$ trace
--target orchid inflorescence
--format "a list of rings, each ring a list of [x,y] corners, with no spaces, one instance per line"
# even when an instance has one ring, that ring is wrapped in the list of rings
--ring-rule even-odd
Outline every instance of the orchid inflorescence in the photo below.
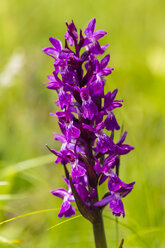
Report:
[[[62,134],[54,133],[54,139],[60,141],[62,144],[60,151],[56,151],[48,147],[50,151],[57,156],[55,163],[60,163],[64,166],[65,177],[62,178],[68,186],[68,190],[62,188],[50,191],[52,194],[63,199],[63,202],[58,215],[60,219],[62,216],[69,217],[75,214],[75,208],[70,204],[75,201],[79,210],[83,216],[92,222],[94,218],[95,209],[99,208],[101,211],[107,204],[115,216],[125,215],[122,199],[133,189],[134,182],[128,184],[122,181],[119,177],[120,156],[129,153],[134,147],[124,143],[127,133],[126,131],[115,145],[114,140],[114,131],[121,129],[113,112],[114,109],[122,106],[122,100],[115,100],[118,90],[117,88],[111,92],[104,93],[105,79],[114,69],[111,67],[107,67],[110,59],[110,54],[106,55],[100,62],[97,56],[104,53],[108,45],[100,46],[98,40],[107,34],[104,30],[94,31],[96,22],[94,17],[89,23],[83,34],[81,29],[79,34],[73,22],[67,24],[67,30],[65,34],[65,48],[60,41],[52,37],[48,39],[53,46],[42,49],[45,53],[53,58],[54,62],[54,70],[52,75],[48,75],[49,82],[45,83],[48,89],[55,90],[58,94],[59,98],[56,104],[62,109],[51,115],[57,117]],[[108,181],[108,191],[99,201],[98,194],[98,186]],[[109,137],[105,132],[104,129],[111,132]]]

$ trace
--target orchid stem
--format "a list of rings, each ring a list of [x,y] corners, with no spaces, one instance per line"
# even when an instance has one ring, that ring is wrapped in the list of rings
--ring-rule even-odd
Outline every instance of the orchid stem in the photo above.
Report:
[[[97,212],[97,217],[96,217],[94,222],[93,223],[93,228],[95,243],[95,247],[98,248],[107,248],[105,233],[104,229],[104,225],[101,211],[100,210],[99,208]]]

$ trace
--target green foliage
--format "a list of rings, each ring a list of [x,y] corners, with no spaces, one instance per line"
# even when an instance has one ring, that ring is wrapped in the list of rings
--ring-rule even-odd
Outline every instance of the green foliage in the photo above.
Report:
[[[111,65],[116,68],[107,81],[107,90],[119,88],[119,98],[124,98],[124,108],[118,112],[117,118],[128,132],[128,142],[137,148],[130,155],[122,159],[121,170],[121,177],[124,181],[129,182],[135,179],[136,183],[134,191],[124,202],[126,213],[125,219],[120,218],[118,223],[119,239],[117,243],[115,219],[107,209],[105,215],[105,225],[109,248],[114,248],[124,238],[124,248],[139,248],[143,247],[158,248],[165,248],[164,233],[163,227],[165,223],[164,212],[164,182],[165,118],[164,98],[165,86],[165,53],[164,44],[165,40],[164,23],[164,15],[165,5],[164,0],[128,1],[88,0],[78,1],[74,0],[66,1],[36,0],[12,1],[6,0],[1,2],[0,16],[0,137],[0,222],[30,213],[40,213],[44,210],[44,214],[32,214],[26,217],[6,223],[0,226],[0,247],[43,248],[47,247],[52,248],[60,247],[69,248],[93,247],[93,237],[90,223],[81,218],[60,224],[65,219],[59,220],[56,212],[46,210],[60,207],[61,201],[52,196],[48,191],[63,186],[61,176],[63,172],[60,165],[54,165],[54,158],[46,149],[43,144],[47,143],[56,149],[60,146],[58,142],[53,141],[52,132],[59,131],[56,119],[49,116],[48,112],[55,112],[57,108],[53,103],[57,98],[56,94],[51,91],[46,90],[42,83],[47,80],[45,75],[53,70],[50,59],[41,52],[42,48],[48,46],[48,37],[53,36],[62,40],[65,29],[64,22],[74,20],[77,25],[83,29],[92,17],[97,17],[97,29],[102,29],[108,31],[108,36],[104,39],[104,43],[110,43],[108,50],[111,54]],[[56,229],[47,230],[55,225]],[[101,194],[107,190],[103,188]]]

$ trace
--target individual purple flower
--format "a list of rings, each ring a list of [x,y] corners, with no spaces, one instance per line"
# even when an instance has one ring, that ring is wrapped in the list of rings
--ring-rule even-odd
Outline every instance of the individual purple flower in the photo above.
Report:
[[[106,34],[107,34],[107,32],[102,30],[99,30],[95,32],[94,31],[96,23],[96,19],[94,17],[88,24],[88,25],[84,32],[87,38],[93,40],[91,41],[96,41],[98,40]]]
[[[80,135],[80,130],[75,126],[74,125],[73,121],[72,121],[67,125],[66,132],[66,137],[69,143],[71,140],[71,139],[76,138],[78,138]]]
[[[72,139],[77,138],[80,136],[80,132],[79,128],[76,127],[73,118],[74,120],[74,116],[71,114],[70,109],[70,108],[66,108],[65,111],[61,112],[56,111],[56,116],[58,116],[59,120],[59,125],[63,134],[65,135],[66,139],[68,142],[69,143]]]
[[[105,111],[111,111],[116,108],[119,107],[120,107],[123,105],[120,103],[124,101],[122,100],[114,100],[117,94],[118,90],[119,89],[115,89],[112,93],[110,92],[107,93],[104,98],[104,107]]]
[[[113,215],[118,216],[123,215],[124,218],[125,216],[124,206],[122,201],[119,195],[114,193],[112,194],[111,194],[107,196],[100,201],[94,204],[97,207],[103,207],[107,205],[108,203],[109,205],[109,207],[112,211]]]
[[[58,93],[58,91],[63,85],[62,81],[58,79],[56,79],[58,78],[54,76],[56,75],[47,75],[47,76],[49,80],[50,81],[43,84],[48,86],[46,87],[49,89],[56,90]]]
[[[115,145],[112,139],[106,135],[103,131],[101,131],[97,134],[98,140],[97,138],[96,149],[97,152],[106,153],[108,151],[114,151],[115,147]]]
[[[109,131],[111,131],[115,129],[118,130],[120,129],[120,126],[119,126],[115,117],[115,116],[112,111],[107,111],[108,115],[104,122],[105,124],[106,129]]]
[[[56,101],[57,106],[61,107],[62,110],[70,106],[71,102],[72,102],[72,98],[71,94],[68,93],[63,90],[63,88],[61,88],[59,92],[59,99],[60,100]]]
[[[104,89],[105,79],[104,77],[110,74],[113,70],[113,68],[111,67],[107,67],[108,63],[110,59],[110,55],[106,55],[100,62],[94,58],[96,67],[95,68],[95,76],[90,85],[90,90],[91,88],[92,95],[96,96],[97,94],[100,97],[104,97]]]
[[[102,167],[100,164],[98,160],[96,160],[97,162],[94,167],[96,172],[100,175],[102,176],[100,176],[99,185],[100,185],[109,177],[115,174],[113,171],[114,167],[115,167],[116,159],[116,155],[115,155],[110,156],[112,155],[108,156],[108,157],[104,159]]]
[[[120,129],[120,126],[118,124],[114,114],[113,114],[112,110],[114,109],[122,106],[121,102],[123,102],[123,100],[114,100],[118,91],[118,89],[114,90],[111,94],[111,92],[108,92],[104,97],[104,108],[105,114],[108,114],[107,118],[105,119],[105,123],[104,121],[107,130],[111,131],[115,129],[118,130]]]
[[[105,196],[102,200],[94,204],[94,206],[101,207],[103,207],[109,204],[109,207],[112,211],[114,215],[119,216],[122,214],[124,218],[125,214],[124,207],[121,198],[125,197],[126,195],[132,191],[134,183],[127,184],[121,181],[117,176],[118,175],[113,175],[109,177],[108,187],[110,191],[109,195]]]
[[[84,32],[86,36],[85,39],[83,46],[88,45],[89,50],[94,54],[100,54],[104,53],[104,50],[100,45],[98,41],[101,38],[106,34],[108,33],[102,30],[99,30],[95,32],[94,32],[96,21],[96,20],[94,17],[89,23],[87,27]]]
[[[58,215],[59,219],[60,218],[63,216],[68,217],[70,217],[75,214],[75,210],[73,206],[69,203],[75,201],[74,196],[73,196],[69,182],[66,178],[63,178],[65,182],[68,186],[68,191],[62,188],[56,190],[52,190],[51,193],[56,196],[64,200],[63,201],[59,214]]]
[[[87,87],[83,87],[82,89],[81,87],[80,95],[82,100],[82,104],[81,111],[84,118],[87,119],[92,120],[94,116],[98,114],[98,109],[94,102],[91,99],[91,97],[89,93],[89,88]]]
[[[80,165],[78,159],[73,163],[71,163],[72,171],[72,176],[73,178],[77,177],[81,177],[85,175],[86,171],[86,169]]]

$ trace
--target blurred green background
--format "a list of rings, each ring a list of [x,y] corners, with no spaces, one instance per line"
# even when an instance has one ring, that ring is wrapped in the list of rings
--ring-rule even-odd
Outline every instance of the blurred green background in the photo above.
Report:
[[[120,216],[117,235],[115,219],[107,208],[104,213],[105,226],[108,243],[108,248],[117,247],[117,240],[125,239],[124,248],[136,247],[165,248],[164,228],[165,220],[165,165],[165,51],[165,24],[164,20],[165,6],[164,0],[157,0],[135,1],[123,0],[110,1],[106,0],[98,1],[84,0],[80,1],[72,0],[53,0],[0,0],[0,7],[0,221],[34,211],[59,208],[62,201],[52,196],[49,190],[64,186],[61,177],[63,173],[60,165],[54,165],[54,158],[45,147],[45,142],[56,149],[60,149],[60,143],[53,141],[52,131],[58,132],[58,128],[56,118],[49,116],[49,112],[56,112],[56,107],[54,102],[57,98],[56,93],[45,88],[42,84],[46,80],[46,74],[51,74],[53,67],[53,61],[42,53],[41,49],[49,45],[48,36],[53,36],[64,41],[65,21],[71,22],[72,18],[77,26],[84,29],[91,18],[96,17],[97,21],[96,28],[106,30],[109,34],[101,40],[103,44],[110,43],[107,53],[111,54],[111,65],[116,69],[107,80],[106,91],[119,88],[118,99],[124,99],[124,107],[115,112],[120,124],[124,123],[124,127],[128,132],[127,142],[135,146],[135,150],[123,158],[120,172],[121,178],[127,182],[136,181],[135,189],[124,201],[126,215],[124,219]],[[57,210],[45,213],[40,213],[9,222],[0,226],[0,247],[47,248],[61,248],[94,247],[91,225],[81,217],[62,224],[53,229],[48,231],[48,228],[64,220],[57,219]]]

